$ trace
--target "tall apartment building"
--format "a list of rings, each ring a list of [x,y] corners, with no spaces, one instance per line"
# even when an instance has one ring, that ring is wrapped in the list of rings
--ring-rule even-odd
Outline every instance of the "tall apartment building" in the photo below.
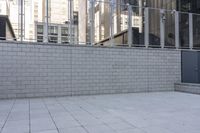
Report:
[[[49,12],[48,10],[49,16],[49,22],[51,23],[60,24],[64,24],[65,22],[65,21],[69,20],[69,16],[68,12],[69,14],[68,5],[68,1],[66,0],[51,0],[47,1],[50,3],[48,3],[49,7]],[[44,7],[46,7],[45,3],[44,1],[43,10],[47,9]]]
[[[69,37],[70,31],[70,27],[69,23],[63,24],[61,24],[49,23],[48,36],[48,42],[53,43],[62,43],[66,44],[70,43],[70,39]],[[36,22],[36,38],[37,42],[44,42],[44,25],[45,27],[44,23],[40,22]],[[72,28],[73,30],[71,34],[72,40],[71,38],[72,42],[72,43],[77,44],[78,42],[78,35],[76,31],[78,30],[78,26],[77,25],[73,25]]]
[[[42,8],[43,2],[42,0],[24,0],[23,3],[24,4],[23,9],[23,13],[21,13],[21,0],[10,0],[10,13],[9,17],[15,33],[17,38],[20,39],[21,37],[21,29],[23,33],[22,38],[24,39],[22,40],[34,41],[35,39],[35,21],[40,21],[42,22],[44,17],[43,6]],[[21,26],[21,19],[23,16],[23,22]]]
[[[46,14],[45,15],[46,3],[45,5],[46,0],[23,0],[23,12],[21,15],[21,0],[0,0],[0,14],[4,15],[8,15],[10,19],[12,25],[17,38],[20,39],[21,37],[21,31],[23,40],[28,41],[34,41],[38,38],[36,38],[37,31],[36,33],[37,26],[36,24],[45,22]],[[49,27],[51,24],[56,25],[63,25],[64,27],[67,25],[65,24],[69,22],[69,6],[68,0],[58,0],[60,1],[54,0],[49,0],[49,4],[48,2],[49,8]],[[74,23],[76,23],[76,26],[72,26],[72,27],[77,27],[78,23],[78,0],[73,0],[73,13]],[[72,31],[77,32],[78,34],[78,30],[75,28]],[[21,18],[23,18],[23,23],[21,23]],[[75,40],[78,40],[78,38],[76,35],[77,39]]]
[[[78,43],[78,15],[78,0],[71,1],[67,0],[59,0],[61,1],[53,0],[49,0],[48,3],[48,26],[49,24],[48,31],[48,41],[54,43],[69,43],[70,39],[69,40],[70,36],[72,38],[71,41],[74,41],[70,43]],[[46,10],[46,4],[45,0],[43,0],[43,21],[35,21],[35,37],[38,42],[44,41],[44,32],[45,26]],[[74,21],[70,21],[70,7],[72,7],[72,11],[71,9],[72,15],[72,20]],[[71,22],[71,27],[70,25]]]
[[[128,10],[127,1],[121,0],[116,0],[112,1],[114,2],[112,6],[113,10],[112,22],[110,20],[111,20],[111,9],[110,0],[104,0],[101,2],[97,2],[95,6],[95,41],[98,42],[105,39],[110,37],[111,33],[110,27],[112,23],[113,27],[113,34],[117,34],[123,32],[128,29]],[[141,10],[139,9],[141,8],[134,8],[132,14],[133,14],[132,19],[132,27],[134,28],[138,28],[140,32],[141,30],[142,32],[142,19],[143,19]],[[138,0],[138,2],[132,0],[130,4],[138,5],[141,4]],[[139,4],[136,4],[137,3]]]

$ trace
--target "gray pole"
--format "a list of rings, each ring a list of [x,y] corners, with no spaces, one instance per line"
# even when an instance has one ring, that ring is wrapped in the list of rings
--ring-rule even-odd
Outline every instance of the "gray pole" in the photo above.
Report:
[[[94,28],[94,18],[95,20],[94,13],[95,12],[94,9],[95,9],[94,6],[94,0],[90,0],[90,41],[91,45],[94,45],[94,33],[95,35]]]
[[[143,17],[143,0],[139,0],[139,10],[138,8],[139,12],[139,16],[141,17],[141,24],[139,25],[141,25],[139,29],[139,32],[142,33],[143,29],[143,23],[142,25],[143,19],[142,15]]]
[[[113,45],[113,11],[114,9],[113,8],[114,4],[112,0],[110,0],[110,42],[112,47]]]
[[[133,35],[132,32],[133,34],[132,27],[132,6],[128,4],[128,43],[129,47],[131,47],[133,43]]]
[[[190,49],[193,49],[193,14],[191,13],[189,13],[189,43],[190,41],[189,45]]]
[[[176,49],[179,49],[180,45],[180,39],[179,41],[180,36],[179,31],[179,12],[177,11],[175,11],[175,45]]]
[[[69,0],[69,6],[70,16],[70,20],[69,25],[70,23],[69,27],[70,37],[70,44],[73,44],[72,32],[73,34],[72,30],[73,26],[72,28],[73,22],[73,0]]]
[[[144,10],[145,14],[144,13],[145,17],[144,20],[145,18],[145,34],[144,32],[145,36],[145,47],[148,48],[149,46],[149,8],[145,8],[145,12]]]
[[[45,20],[45,26],[44,30],[45,28],[44,33],[44,42],[48,43],[48,30],[49,20],[48,22],[49,16],[48,9],[49,5],[48,0],[46,0],[46,6],[45,10],[46,12],[45,17],[46,15]]]
[[[20,35],[20,40],[23,41],[23,0],[20,1],[21,7],[21,22]]]
[[[164,48],[165,46],[165,22],[166,16],[165,18],[165,13],[164,9],[161,9],[160,12],[160,40],[161,48]]]

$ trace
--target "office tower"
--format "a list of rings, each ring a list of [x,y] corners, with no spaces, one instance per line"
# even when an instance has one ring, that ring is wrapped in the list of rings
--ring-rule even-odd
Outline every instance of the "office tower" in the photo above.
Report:
[[[164,23],[164,36],[165,46],[175,47],[175,11],[180,11],[179,16],[180,43],[181,47],[188,47],[189,45],[189,12],[193,13],[200,13],[200,2],[197,0],[138,0],[114,0],[112,1],[108,0],[104,0],[103,3],[96,4],[95,9],[95,38],[96,42],[101,42],[111,37],[111,26],[110,17],[112,17],[113,36],[119,37],[115,39],[117,42],[127,44],[127,33],[122,31],[127,29],[127,22],[128,16],[127,4],[135,6],[139,6],[132,9],[133,17],[134,19],[132,20],[133,24],[133,43],[141,45],[144,45],[144,23],[145,25],[144,16],[144,8],[149,6],[149,44],[160,47],[160,22],[161,18]],[[200,20],[199,15],[193,14],[193,23],[195,28],[193,29],[194,35],[193,33],[194,39],[194,45],[198,45],[199,41],[200,25],[199,27]],[[111,16],[111,7],[109,2],[114,2],[113,6],[113,16]],[[136,21],[140,25],[134,25]],[[183,12],[188,12],[188,13],[181,13]]]

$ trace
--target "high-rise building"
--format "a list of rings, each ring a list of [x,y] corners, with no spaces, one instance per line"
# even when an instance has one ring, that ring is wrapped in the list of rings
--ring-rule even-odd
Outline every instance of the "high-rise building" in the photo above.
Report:
[[[115,39],[120,43],[127,43],[127,32],[120,33],[125,29],[127,29],[127,4],[137,6],[132,9],[133,16],[136,20],[140,24],[136,26],[132,19],[133,25],[132,24],[134,36],[133,42],[140,45],[144,45],[144,8],[149,6],[149,44],[157,46],[160,46],[160,24],[161,14],[163,15],[164,27],[165,31],[164,37],[165,35],[165,46],[175,46],[175,16],[173,11],[180,11],[179,16],[180,43],[181,47],[189,47],[189,17],[189,12],[193,13],[200,13],[200,4],[199,0],[111,0],[114,2],[113,11],[113,17],[110,13],[111,11],[110,0],[104,0],[103,3],[97,4],[95,7],[95,40],[101,42],[107,38],[111,38],[111,32],[110,25],[111,27],[110,17],[112,17],[113,33],[116,36],[122,39]],[[200,16],[196,14],[193,14],[193,27],[195,27],[193,30],[194,42],[194,46],[200,42],[199,36],[200,30]],[[159,9],[164,9],[162,14]],[[181,12],[188,12],[187,14]]]
[[[189,47],[189,14],[187,13],[200,13],[200,4],[199,0],[144,0],[146,5],[143,5],[154,8],[158,8],[170,10],[175,10],[180,11],[179,16],[179,21],[180,39],[180,43],[181,47]],[[165,44],[171,46],[175,46],[175,27],[174,14],[170,11],[165,11],[164,14],[166,16],[165,23]],[[160,31],[159,27],[160,19],[159,11],[154,10],[150,10],[150,34],[154,35],[158,37],[160,36]],[[200,23],[200,16],[198,15],[193,15],[193,24],[195,28],[194,31],[194,46],[198,45],[200,36],[199,35],[200,31],[200,27],[198,23]],[[157,45],[159,45],[159,39],[154,38],[150,38],[150,43]]]
[[[70,26],[69,23],[63,24],[61,24],[49,23],[48,34],[48,42],[53,43],[62,43],[66,44],[70,43],[69,33],[71,31],[69,30]],[[44,42],[44,30],[45,24],[41,22],[36,22],[36,38],[37,42]],[[73,28],[73,32],[71,33],[72,41],[75,44],[79,43],[78,42],[78,35],[76,31],[78,30],[78,26],[77,25],[73,25],[72,28]]]
[[[4,15],[8,15],[10,19],[12,25],[17,38],[20,39],[21,37],[26,41],[34,41],[37,39],[36,36],[37,23],[45,23],[46,13],[46,0],[23,0],[23,11],[21,14],[21,0],[0,0],[0,14]],[[72,1],[70,0],[59,0],[61,1],[53,0],[49,0],[48,6],[49,25],[53,24],[54,25],[62,25],[62,23],[65,28],[67,21],[67,24],[70,20],[69,7],[69,1]],[[72,3],[72,7],[73,19],[72,25],[74,25],[75,22],[77,26],[72,26],[72,28],[77,27],[78,23],[78,0],[73,0]],[[76,29],[76,33],[78,33],[78,30]],[[75,29],[72,29],[73,32],[74,31]]]
[[[44,19],[43,4],[43,0],[24,0],[23,3],[23,13],[21,13],[21,0],[10,0],[10,12],[9,17],[15,33],[17,38],[20,39],[21,37],[21,33],[22,31],[22,36],[23,40],[34,41],[35,39],[35,21],[40,21],[41,23]]]
[[[78,0],[71,1],[67,0],[60,0],[59,2],[56,0],[49,0],[48,3],[48,33],[48,41],[54,43],[78,43],[78,17],[79,15],[77,10],[78,6]],[[44,35],[45,33],[46,14],[46,8],[47,4],[45,0],[43,2],[43,6],[42,8],[44,13],[43,16],[43,21],[35,21],[35,27],[36,31],[35,32],[35,36],[36,40],[40,42],[41,40],[45,41]],[[38,32],[38,31],[42,31],[43,32]],[[72,38],[71,40],[68,38]],[[43,33],[43,35],[40,34]],[[40,27],[41,29],[38,28]]]
[[[96,3],[95,8],[95,42],[98,42],[105,39],[109,38],[111,35],[112,34],[116,35],[121,33],[128,29],[128,7],[126,4],[129,2],[127,1],[119,0],[115,0],[113,1],[113,5],[110,4],[110,0],[104,0],[100,2],[98,2]],[[140,32],[141,31],[143,30],[142,23],[142,19],[143,19],[141,10],[139,9],[141,8],[133,8],[132,17],[132,26],[133,28],[137,28]],[[134,4],[138,6],[141,4],[140,0],[136,1],[132,1],[128,4]],[[111,23],[113,28],[111,32],[110,26],[111,28],[111,26]],[[111,16],[112,18],[112,23],[111,20]],[[113,14],[110,13],[113,12]]]
[[[64,24],[65,22],[65,21],[69,20],[68,7],[68,1],[66,0],[49,0],[48,3],[49,1],[48,7],[49,5],[49,12],[48,10],[49,16],[49,22],[51,23],[60,24]],[[45,6],[46,8],[45,3],[43,8],[45,11]]]

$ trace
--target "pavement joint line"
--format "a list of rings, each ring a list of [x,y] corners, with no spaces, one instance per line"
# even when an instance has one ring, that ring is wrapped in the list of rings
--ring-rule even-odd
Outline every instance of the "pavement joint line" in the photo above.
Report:
[[[28,100],[29,102],[29,133],[31,133],[31,116],[30,112],[31,104],[30,99]]]
[[[147,132],[136,126],[130,123],[122,118],[118,116],[115,116],[118,118],[122,121],[128,124],[133,127],[142,131],[145,133],[147,133]],[[91,103],[84,101],[87,103],[93,106],[94,108],[95,106],[95,105]],[[110,127],[108,124],[103,122],[106,126]],[[86,110],[84,111],[88,112],[90,115],[91,113]],[[107,111],[102,108],[102,111],[103,109],[106,113]],[[82,109],[83,109],[83,108],[82,107]]]
[[[86,133],[90,133],[85,127],[85,126],[81,124],[81,122],[77,119],[75,117],[70,111],[66,109],[64,105],[57,100],[57,98],[55,99],[57,103],[61,105],[61,108],[62,106],[64,110],[70,114],[75,121],[77,121],[84,130]]]
[[[6,124],[11,113],[14,107],[16,100],[16,98],[13,102],[12,107],[11,105],[10,111],[9,111],[5,121],[1,129],[0,128],[0,133],[2,133],[3,130]]]
[[[57,133],[60,133],[59,129],[56,124],[56,123],[53,118],[51,113],[44,99],[44,97],[42,100],[51,118],[51,119],[55,126],[57,131],[59,132]]]
[[[100,120],[104,126],[105,125],[107,127],[111,128],[111,130],[115,131],[113,132],[117,132],[117,131],[113,129],[106,123],[102,121],[97,117],[93,116],[93,114],[88,111],[81,106],[79,106],[82,110],[86,112],[92,116],[96,119]]]

